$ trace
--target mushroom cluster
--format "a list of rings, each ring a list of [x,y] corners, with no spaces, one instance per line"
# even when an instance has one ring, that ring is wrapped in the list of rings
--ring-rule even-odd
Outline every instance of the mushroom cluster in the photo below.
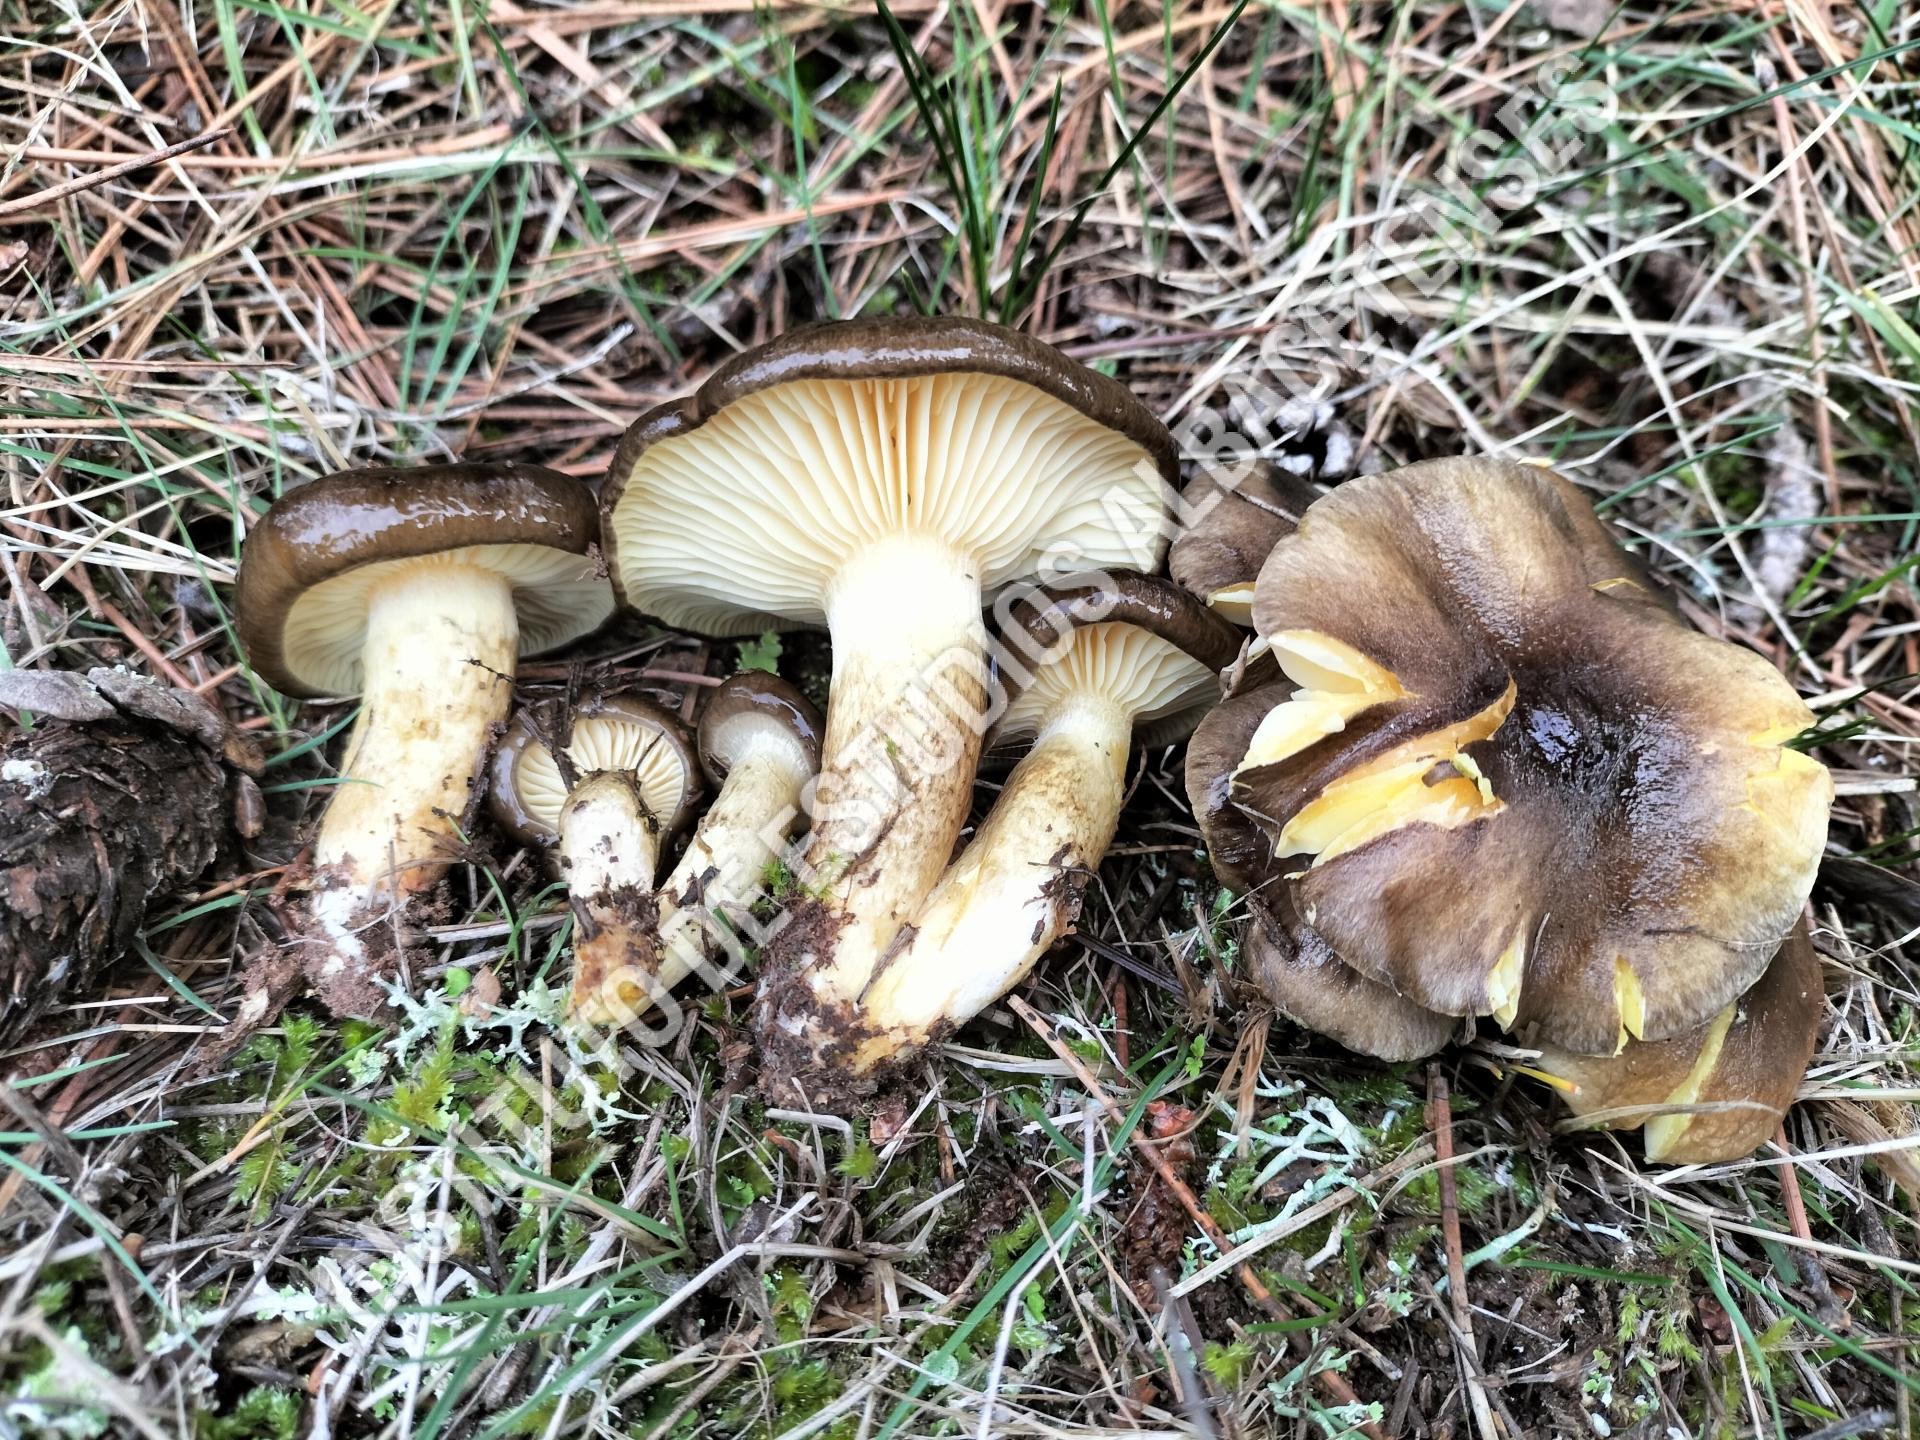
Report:
[[[1823,847],[1833,785],[1826,769],[1792,745],[1815,717],[1761,657],[1693,630],[1660,598],[1568,481],[1530,464],[1434,461],[1350,482],[1293,514],[1274,504],[1218,508],[1177,546],[1172,564],[1211,601],[1240,602],[1282,678],[1240,690],[1202,723],[1188,752],[1187,788],[1221,877],[1249,897],[1248,963],[1278,1009],[1352,1048],[1397,1061],[1432,1053],[1471,1017],[1486,1017],[1530,1048],[1578,1113],[1647,1127],[1650,1159],[1711,1160],[1749,1152],[1769,1136],[1810,1058],[1820,1011],[1818,968],[1799,922]]]
[[[299,940],[314,987],[336,1011],[372,1014],[395,985],[419,917],[412,905],[470,840],[483,787],[502,830],[549,853],[575,910],[572,1016],[583,1025],[634,1024],[693,970],[724,982],[750,949],[766,952],[757,1018],[771,1077],[849,1083],[966,1019],[1013,984],[1067,926],[1115,828],[1135,725],[1171,740],[1203,714],[1238,637],[1168,580],[1156,579],[1176,462],[1172,436],[1125,388],[1024,335],[980,321],[858,321],[794,332],[720,367],[696,393],[636,421],[598,487],[534,467],[462,465],[351,471],[308,484],[275,502],[245,543],[239,629],[259,675],[290,695],[363,697],[316,842]],[[586,636],[619,610],[716,639],[810,624],[828,629],[834,663],[826,719],[776,677],[741,674],[706,694],[695,743],[676,716],[618,690],[512,714],[515,660]],[[988,736],[998,745],[1031,742],[992,815],[956,860]],[[656,874],[698,804],[703,769],[716,793],[669,875]],[[764,928],[752,912],[771,898],[780,914]]]
[[[291,696],[361,698],[316,840],[296,937],[314,988],[338,1012],[374,1014],[401,984],[422,896],[472,843],[482,816],[548,857],[573,907],[571,1017],[582,1027],[651,1025],[689,974],[723,988],[757,955],[754,1013],[764,1089],[819,1098],[856,1089],[986,1008],[1068,931],[1118,825],[1133,746],[1191,743],[1187,786],[1221,879],[1248,895],[1247,971],[1284,1012],[1356,1049],[1397,1061],[1433,1053],[1470,1017],[1491,1016],[1595,1123],[1649,1123],[1648,1153],[1686,1159],[1751,1145],[1808,1061],[1819,977],[1799,918],[1823,843],[1831,781],[1791,743],[1812,716],[1763,660],[1686,627],[1563,479],[1524,465],[1442,461],[1319,491],[1278,469],[1197,481],[1179,497],[1173,437],[1123,386],[1016,332],[970,319],[896,319],[813,326],[736,357],[691,395],[641,416],[593,482],[530,466],[460,464],[346,471],[289,491],[253,527],[240,566],[237,627],[259,676]],[[573,644],[621,613],[711,639],[823,626],[833,659],[824,718],[792,685],[760,671],[704,683],[678,712],[621,682],[514,709],[517,658]],[[969,837],[977,767],[990,751],[1018,761]]]

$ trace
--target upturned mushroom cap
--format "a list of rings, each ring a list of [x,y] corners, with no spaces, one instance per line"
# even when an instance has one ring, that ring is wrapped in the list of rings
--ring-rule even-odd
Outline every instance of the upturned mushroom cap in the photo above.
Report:
[[[1538,1066],[1577,1087],[1563,1098],[1576,1116],[1593,1116],[1608,1128],[1631,1129],[1644,1125],[1644,1148],[1649,1161],[1677,1164],[1717,1163],[1748,1156],[1768,1140],[1793,1100],[1813,1054],[1823,1007],[1822,970],[1803,923],[1795,927],[1754,987],[1702,1027],[1665,1041],[1630,1043],[1615,1057],[1591,1057],[1545,1048]]]
[[[809,772],[817,771],[820,759],[821,716],[794,685],[774,675],[756,671],[741,671],[717,686],[704,704],[697,732],[698,751],[703,765],[715,785],[722,783],[731,767],[748,747],[772,740],[792,748],[800,764]]]
[[[657,822],[661,836],[669,835],[685,821],[701,788],[697,757],[676,716],[638,696],[617,694],[586,697],[576,707],[566,750],[578,782],[596,773],[626,772],[636,776],[641,797]],[[492,760],[488,799],[497,823],[523,843],[546,846],[555,842],[569,790],[548,743],[535,731],[529,712],[523,709],[510,724]]]
[[[279,691],[298,697],[349,695],[361,690],[361,652],[369,602],[381,582],[404,568],[462,566],[498,573],[513,582],[521,655],[557,648],[598,629],[613,613],[614,595],[593,554],[599,528],[595,497],[586,483],[532,464],[460,464],[342,470],[285,493],[256,524],[246,538],[236,591],[236,627],[254,671]]]
[[[1231,622],[1250,627],[1255,580],[1274,544],[1295,529],[1303,513],[1325,493],[1310,482],[1262,460],[1223,474],[1203,469],[1183,491],[1180,508],[1184,529],[1172,540],[1167,567],[1173,579]]]
[[[1627,1038],[1666,1039],[1703,1024],[1755,981],[1801,912],[1822,851],[1833,786],[1825,768],[1784,743],[1814,723],[1810,710],[1762,657],[1691,630],[1649,592],[1579,493],[1556,474],[1526,465],[1453,459],[1351,482],[1312,506],[1296,533],[1277,543],[1258,580],[1255,624],[1300,692],[1269,713],[1252,739],[1231,792],[1293,866],[1295,902],[1348,963],[1425,1007],[1453,1015],[1492,1014],[1505,1026],[1584,1054],[1610,1054]]]
[[[1136,740],[1148,747],[1174,743],[1188,735],[1218,695],[1218,674],[1239,653],[1240,635],[1190,594],[1163,578],[1119,571],[1086,583],[1035,588],[1011,608],[995,660],[997,681],[1008,689],[1008,703],[991,735],[996,745],[1032,738],[1050,707],[1069,692],[1109,695],[1133,714]]]
[[[1039,571],[1050,546],[1071,541],[1086,567],[1139,562],[1140,538],[1125,521],[1160,512],[1159,486],[1176,478],[1176,450],[1168,431],[1124,387],[1012,329],[964,318],[889,318],[818,325],[787,334],[720,367],[693,395],[651,411],[631,427],[616,453],[603,496],[604,538],[616,582],[628,603],[670,625],[716,636],[756,633],[773,626],[823,623],[825,590],[855,547],[902,533],[931,537],[963,554],[985,594]]]

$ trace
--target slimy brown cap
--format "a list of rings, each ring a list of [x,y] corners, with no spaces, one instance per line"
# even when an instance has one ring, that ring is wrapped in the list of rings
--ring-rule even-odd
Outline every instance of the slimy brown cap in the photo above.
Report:
[[[712,691],[702,710],[697,733],[698,752],[710,778],[719,785],[745,746],[775,735],[791,746],[808,772],[818,772],[824,719],[796,687],[776,675],[759,671],[740,671]]]
[[[610,618],[615,599],[594,555],[599,521],[592,489],[570,476],[529,464],[463,464],[347,469],[288,491],[255,523],[244,543],[235,597],[236,628],[253,670],[280,692],[300,697],[352,694],[360,689],[360,654],[368,606],[383,579],[404,567],[438,563],[499,573],[513,585],[523,655],[555,648],[590,633]]]

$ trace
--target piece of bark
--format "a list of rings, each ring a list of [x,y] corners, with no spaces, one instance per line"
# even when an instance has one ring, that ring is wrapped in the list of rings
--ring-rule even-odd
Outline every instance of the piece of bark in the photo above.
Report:
[[[120,671],[98,669],[87,675],[24,671],[0,672],[0,706],[33,715],[33,729],[0,726],[0,1045],[16,1040],[63,995],[84,993],[140,932],[152,896],[190,883],[211,863],[231,828],[234,786],[259,769],[258,753],[205,698]]]

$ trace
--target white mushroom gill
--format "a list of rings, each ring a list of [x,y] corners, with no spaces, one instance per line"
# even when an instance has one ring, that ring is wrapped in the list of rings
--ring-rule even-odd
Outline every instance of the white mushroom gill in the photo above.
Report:
[[[282,629],[288,666],[315,692],[332,695],[359,694],[363,675],[372,675],[357,620],[375,596],[408,576],[431,594],[434,576],[466,571],[503,580],[510,586],[519,621],[520,650],[532,654],[574,638],[602,622],[612,603],[608,585],[592,557],[535,543],[467,546],[415,558],[386,560],[354,567],[310,587],[294,601]],[[448,591],[449,602],[457,601],[457,593]]]
[[[1138,518],[1159,513],[1160,477],[1140,444],[1033,386],[988,374],[950,372],[910,378],[790,381],[741,397],[688,433],[657,443],[638,456],[610,518],[623,588],[635,606],[672,623],[715,633],[747,633],[769,622],[827,623],[835,657],[822,771],[802,880],[823,897],[831,921],[780,1026],[806,1036],[820,1010],[854,1001],[892,937],[936,883],[965,820],[983,728],[985,639],[982,603],[1007,583],[1039,573],[1063,543],[1074,567],[1135,566],[1156,560],[1162,537]]]

